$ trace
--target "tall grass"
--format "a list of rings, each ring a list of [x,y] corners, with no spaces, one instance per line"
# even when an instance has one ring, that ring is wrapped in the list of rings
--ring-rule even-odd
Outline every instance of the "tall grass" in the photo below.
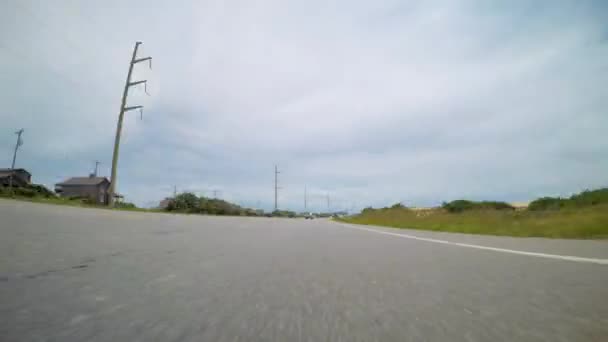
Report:
[[[594,238],[608,238],[608,203],[584,207],[567,207],[560,210],[533,211],[527,210],[518,211],[506,210],[470,210],[457,213],[451,213],[444,209],[439,208],[430,210],[420,211],[401,208],[367,209],[357,216],[341,219],[350,223],[439,231],[526,237],[577,238],[589,239]]]
[[[517,211],[507,203],[488,201],[478,202],[458,200],[443,204],[441,208],[419,211],[400,206],[378,209],[366,208],[359,215],[341,220],[346,222],[362,224],[452,232],[530,237],[575,238],[608,238],[608,188],[594,190],[587,190],[567,198],[543,197],[531,202],[527,210]]]

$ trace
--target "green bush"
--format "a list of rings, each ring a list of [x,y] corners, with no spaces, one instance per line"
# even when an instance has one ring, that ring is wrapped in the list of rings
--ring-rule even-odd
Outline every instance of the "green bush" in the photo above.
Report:
[[[47,198],[56,197],[55,193],[47,188],[43,185],[39,184],[31,184],[26,187],[36,192],[38,196],[44,197]]]
[[[515,208],[508,203],[499,201],[481,201],[483,202],[479,202],[478,206],[482,209],[505,210],[514,210]]]
[[[134,204],[129,202],[116,202],[114,206],[115,208],[128,209],[134,209],[138,207]]]
[[[565,199],[549,197],[543,197],[533,201],[528,204],[528,210],[534,211],[547,210],[558,210],[565,206],[567,200]]]
[[[466,210],[470,210],[474,209],[475,205],[474,202],[466,200],[456,200],[449,202],[444,202],[441,207],[445,209],[449,212],[454,213],[462,212]]]
[[[466,200],[456,200],[449,202],[444,202],[441,207],[451,213],[458,213],[469,210],[514,210],[514,208],[509,204],[505,202],[495,201],[484,201],[478,202]]]
[[[177,195],[173,201],[172,200],[167,210],[197,211],[199,207],[200,202],[198,197],[194,194],[189,192],[185,192]]]
[[[166,209],[168,211],[178,211],[192,213],[216,215],[227,215],[242,216],[249,215],[254,216],[258,214],[255,211],[243,208],[235,204],[219,199],[212,199],[204,197],[197,197],[195,194],[186,192],[179,194],[173,199],[169,203]]]
[[[28,184],[28,185],[21,187],[14,186],[12,189],[13,194],[16,196],[27,197],[27,198],[42,197],[48,198],[55,197],[55,194],[43,185],[35,184]],[[10,191],[9,187],[0,187],[0,196],[6,197],[11,195],[11,191]]]
[[[35,190],[26,188],[15,188],[14,190],[14,194],[17,196],[27,197],[30,198],[36,197],[38,194]]]
[[[588,206],[595,205],[603,203],[608,203],[608,188],[601,188],[603,189],[591,190],[586,190],[578,194],[571,196],[568,201],[573,205],[578,206]]]
[[[534,200],[529,204],[528,209],[533,211],[550,210],[557,210],[570,207],[584,207],[598,205],[604,203],[608,203],[608,188],[601,188],[603,189],[591,190],[586,190],[578,194],[573,195],[569,198],[549,197],[544,197]]]

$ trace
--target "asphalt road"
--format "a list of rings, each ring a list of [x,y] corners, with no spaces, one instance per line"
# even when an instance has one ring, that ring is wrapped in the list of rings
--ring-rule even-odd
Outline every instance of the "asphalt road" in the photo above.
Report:
[[[608,341],[608,265],[515,254],[412,239],[363,230],[323,220],[310,221],[291,219],[212,217],[108,211],[33,204],[0,200],[0,341],[382,341]],[[504,238],[382,229],[413,236],[520,250],[608,259],[608,242]]]

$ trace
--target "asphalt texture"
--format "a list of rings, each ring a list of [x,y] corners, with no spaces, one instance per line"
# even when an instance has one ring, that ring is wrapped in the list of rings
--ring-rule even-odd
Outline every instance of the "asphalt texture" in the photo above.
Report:
[[[325,220],[219,217],[122,212],[46,205],[0,200],[0,341],[396,341],[608,341],[608,266],[496,252],[396,237],[358,229]],[[502,238],[405,230],[389,230],[420,236],[523,250],[601,258],[608,257],[608,242]]]

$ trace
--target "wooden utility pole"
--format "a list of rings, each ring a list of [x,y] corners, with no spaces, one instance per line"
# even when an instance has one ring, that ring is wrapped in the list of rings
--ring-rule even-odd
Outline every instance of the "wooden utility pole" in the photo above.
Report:
[[[136,106],[126,107],[126,104],[128,95],[128,91],[130,87],[140,84],[147,85],[147,80],[131,82],[132,71],[135,64],[145,61],[149,61],[151,69],[151,63],[152,57],[137,58],[137,53],[138,47],[143,43],[139,42],[136,42],[129,66],[127,77],[123,93],[119,114],[115,139],[112,162],[111,177],[111,182],[109,192],[110,197],[108,202],[111,207],[114,204],[117,179],[117,166],[119,151],[119,149],[124,113],[131,110],[139,109],[143,120],[143,106]]]
[[[274,192],[274,210],[277,211],[278,209],[278,188],[279,190],[278,183],[278,174],[280,173],[276,164],[275,166],[275,173]]]
[[[96,160],[95,163],[94,175],[94,177],[97,177],[98,173],[98,166],[100,163],[100,162]]]
[[[23,128],[19,130],[14,133],[17,134],[17,141],[15,146],[14,153],[12,161],[11,170],[9,176],[9,192],[12,196],[12,190],[13,176],[16,160],[17,153],[18,149],[23,143],[21,136],[23,134],[24,130]]]

